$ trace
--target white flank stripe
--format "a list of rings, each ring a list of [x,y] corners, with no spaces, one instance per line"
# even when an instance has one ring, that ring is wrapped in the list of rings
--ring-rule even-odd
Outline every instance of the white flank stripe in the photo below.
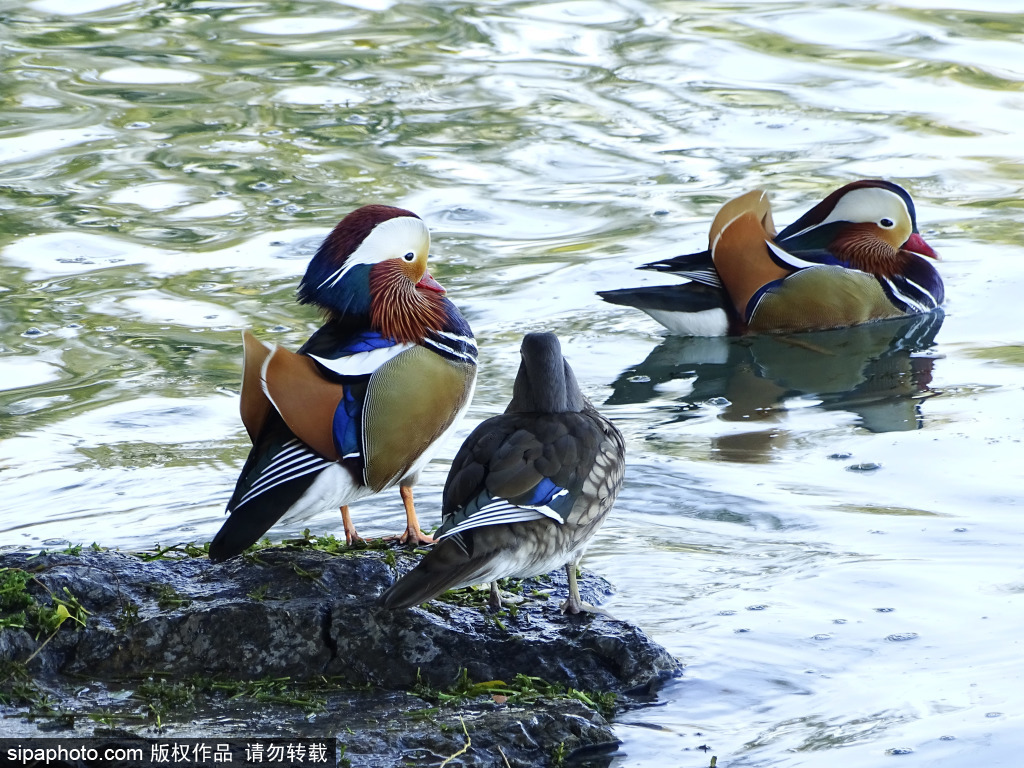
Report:
[[[371,374],[387,362],[403,352],[414,347],[414,344],[404,343],[356,353],[335,359],[324,358],[314,355],[309,356],[331,371],[343,376],[355,376]]]

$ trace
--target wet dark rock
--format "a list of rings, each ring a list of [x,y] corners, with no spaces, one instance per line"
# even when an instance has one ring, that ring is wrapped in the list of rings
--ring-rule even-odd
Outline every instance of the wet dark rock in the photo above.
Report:
[[[81,555],[0,553],[0,568],[19,568],[34,574],[36,598],[72,595],[88,613],[85,627],[73,629],[70,620],[45,643],[22,628],[0,630],[0,663],[26,662],[36,690],[50,695],[49,709],[64,717],[16,721],[18,735],[52,735],[53,726],[75,736],[94,734],[96,710],[129,718],[117,725],[139,735],[215,736],[300,734],[337,736],[352,765],[436,764],[465,746],[468,732],[471,745],[453,766],[543,765],[558,754],[610,746],[616,742],[605,716],[582,702],[556,693],[565,690],[619,694],[619,706],[634,706],[662,680],[678,673],[680,664],[636,627],[606,616],[563,616],[557,609],[566,592],[564,573],[522,583],[522,603],[496,616],[484,609],[486,592],[403,611],[387,611],[376,605],[379,595],[416,560],[405,552],[372,550],[339,555],[307,548],[274,548],[216,565],[203,557],[148,561],[122,553],[85,551]],[[137,692],[144,682],[195,680],[254,681],[276,678],[292,681],[337,681],[313,714],[275,702],[265,706],[209,695],[211,688],[157,717]],[[542,679],[555,693],[522,700],[488,695],[452,700],[429,696],[458,682],[514,681],[519,674]],[[580,582],[584,600],[599,604],[610,589],[605,581],[585,573]],[[39,708],[9,695],[10,705],[0,704],[5,729],[12,716],[39,715]]]

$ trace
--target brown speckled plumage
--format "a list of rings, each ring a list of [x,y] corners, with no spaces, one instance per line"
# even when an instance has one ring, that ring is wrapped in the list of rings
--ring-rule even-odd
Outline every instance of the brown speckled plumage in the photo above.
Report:
[[[482,422],[468,437],[455,458],[444,491],[443,510],[445,519],[436,537],[440,540],[418,565],[384,593],[383,604],[390,608],[404,608],[429,600],[446,590],[511,577],[535,576],[566,565],[571,592],[562,610],[574,613],[585,608],[576,590],[575,567],[585,548],[610,511],[622,482],[624,470],[624,441],[617,428],[584,398],[553,334],[530,334],[524,339],[523,360],[516,382],[513,399],[505,413]],[[496,514],[502,522],[484,523]]]

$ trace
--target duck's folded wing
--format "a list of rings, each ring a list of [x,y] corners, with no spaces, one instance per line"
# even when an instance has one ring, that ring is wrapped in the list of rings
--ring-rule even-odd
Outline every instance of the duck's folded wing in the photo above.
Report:
[[[444,492],[443,509],[445,517],[437,538],[458,537],[476,528],[548,518],[559,524],[565,523],[582,490],[583,480],[593,463],[597,448],[592,431],[578,415],[567,417],[569,424],[546,415],[535,430],[523,425],[524,416],[510,416],[487,420],[467,439],[453,463]]]

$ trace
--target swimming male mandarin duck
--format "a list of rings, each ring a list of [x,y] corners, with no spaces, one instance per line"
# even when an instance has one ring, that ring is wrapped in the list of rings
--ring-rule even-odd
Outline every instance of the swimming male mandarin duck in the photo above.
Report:
[[[944,301],[943,281],[929,260],[939,258],[918,232],[914,203],[904,188],[884,180],[858,180],[838,189],[788,227],[776,234],[766,191],[756,190],[725,203],[711,225],[708,250],[645,264],[642,268],[688,277],[691,283],[598,292],[605,301],[639,308],[674,333],[700,336],[830,329],[931,311]]]
[[[610,511],[624,477],[624,442],[619,430],[584,397],[553,333],[530,333],[522,340],[522,358],[510,403],[503,414],[484,421],[469,435],[454,459],[443,494],[443,522],[436,535],[436,544],[420,563],[383,593],[382,604],[394,610],[424,603],[449,589],[491,582],[490,603],[495,610],[502,606],[496,580],[507,577],[530,578],[565,565],[570,591],[560,610],[573,614],[596,609],[580,600],[575,570],[585,548]]]
[[[477,350],[471,328],[427,269],[430,234],[422,220],[406,209],[371,204],[349,213],[330,233],[312,259],[299,286],[298,301],[320,307],[327,320],[296,353],[262,342],[245,332],[241,416],[253,445],[226,509],[231,514],[210,545],[210,559],[222,560],[242,552],[281,519],[303,520],[330,508],[340,508],[347,542],[359,539],[347,508],[353,501],[398,485],[408,518],[402,542],[427,543],[433,540],[420,532],[411,489],[423,467],[468,408],[475,385]]]

